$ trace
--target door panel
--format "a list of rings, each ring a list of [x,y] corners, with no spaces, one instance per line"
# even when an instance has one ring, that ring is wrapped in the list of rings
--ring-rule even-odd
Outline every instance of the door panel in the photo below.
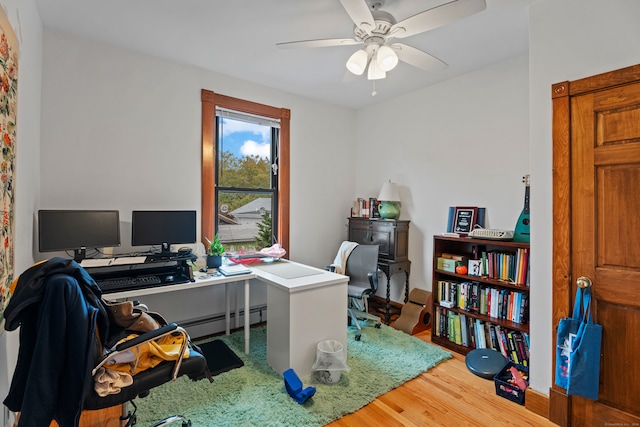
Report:
[[[636,165],[613,166],[597,167],[597,195],[602,196],[598,199],[596,212],[598,232],[597,262],[598,268],[611,268],[628,269],[638,271],[640,267],[640,245],[638,245],[638,232],[640,228],[640,199],[638,195],[640,180],[640,167]]]
[[[640,366],[634,359],[640,352],[640,340],[636,335],[640,328],[640,217],[640,83],[573,96],[571,100],[571,138],[570,142],[571,180],[571,275],[574,279],[580,276],[588,276],[593,282],[592,292],[593,298],[592,311],[595,322],[603,325],[603,340],[601,354],[600,389],[598,402],[578,397],[571,397],[571,425],[601,425],[614,422],[640,423]],[[575,281],[571,285],[571,295],[575,295],[576,288]]]

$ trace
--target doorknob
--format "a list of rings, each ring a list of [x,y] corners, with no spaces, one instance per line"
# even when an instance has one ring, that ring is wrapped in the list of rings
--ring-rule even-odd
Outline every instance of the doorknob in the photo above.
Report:
[[[580,288],[588,288],[592,286],[592,282],[591,279],[585,276],[580,276],[576,281],[576,285]]]

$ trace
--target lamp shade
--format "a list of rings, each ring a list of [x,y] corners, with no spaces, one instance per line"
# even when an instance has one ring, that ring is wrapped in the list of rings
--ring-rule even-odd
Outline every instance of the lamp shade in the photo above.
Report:
[[[399,202],[400,198],[396,183],[390,182],[384,183],[379,194],[378,199],[380,201],[390,201]]]
[[[354,74],[358,75],[362,75],[365,70],[367,66],[368,54],[365,50],[361,49],[352,54],[348,60],[346,64],[347,69]]]
[[[379,68],[386,72],[392,70],[398,63],[398,57],[394,50],[388,46],[382,45],[378,50],[376,56],[376,60]]]

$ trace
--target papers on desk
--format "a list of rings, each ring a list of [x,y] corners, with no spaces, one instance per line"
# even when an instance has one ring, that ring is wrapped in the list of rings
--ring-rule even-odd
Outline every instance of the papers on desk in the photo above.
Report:
[[[118,257],[114,258],[112,263],[109,265],[114,265],[135,264],[140,264],[145,262],[147,257],[145,256],[126,256],[124,257]]]
[[[231,276],[251,273],[251,270],[245,266],[241,264],[230,264],[226,265],[222,265],[217,270],[225,276]]]
[[[99,267],[115,265],[140,264],[146,262],[146,256],[126,256],[122,257],[109,258],[87,259],[83,259],[80,264],[83,268],[92,267]]]
[[[81,266],[85,268],[90,267],[97,267],[108,266],[112,262],[113,258],[102,258],[98,259],[83,259],[80,263]]]

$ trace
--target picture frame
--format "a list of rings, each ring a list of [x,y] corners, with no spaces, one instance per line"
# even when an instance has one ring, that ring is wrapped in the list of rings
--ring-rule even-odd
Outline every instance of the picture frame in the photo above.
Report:
[[[461,235],[467,235],[473,230],[476,223],[477,222],[478,208],[474,207],[465,206],[463,207],[455,207],[454,215],[453,220],[453,232],[457,233]]]

